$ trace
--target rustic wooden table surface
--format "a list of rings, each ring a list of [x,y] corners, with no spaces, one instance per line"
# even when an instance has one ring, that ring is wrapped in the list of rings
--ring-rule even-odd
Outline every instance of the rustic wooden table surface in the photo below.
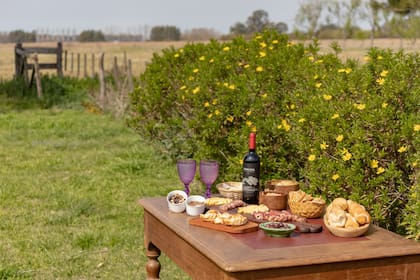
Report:
[[[158,260],[161,250],[194,279],[335,279],[408,279],[413,280],[420,279],[420,243],[406,239],[398,235],[378,227],[371,226],[368,232],[365,236],[354,238],[342,238],[331,235],[325,227],[321,233],[301,234],[295,231],[290,238],[278,238],[268,237],[260,230],[254,232],[239,234],[235,234],[217,231],[188,224],[190,217],[183,213],[178,214],[172,213],[168,210],[166,199],[162,198],[145,198],[138,201],[144,209],[144,240],[148,261],[146,267],[148,279],[158,279],[161,266]],[[322,224],[322,219],[317,219],[310,222]]]

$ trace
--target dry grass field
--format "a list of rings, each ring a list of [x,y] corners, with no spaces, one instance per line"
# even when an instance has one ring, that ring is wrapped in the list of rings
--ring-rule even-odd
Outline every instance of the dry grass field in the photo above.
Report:
[[[80,56],[80,65],[79,76],[84,76],[84,56],[86,53],[87,61],[87,74],[91,76],[92,70],[92,53],[95,57],[94,70],[98,72],[98,57],[101,52],[105,52],[105,69],[111,69],[114,61],[114,57],[117,57],[118,64],[122,65],[125,53],[127,58],[131,60],[132,64],[133,75],[139,75],[144,69],[146,64],[151,58],[154,53],[171,46],[178,48],[183,46],[186,42],[110,42],[90,43],[66,42],[62,46],[67,52],[67,68],[64,74],[73,76],[77,75],[76,59],[79,52]],[[372,42],[369,40],[339,40],[337,41],[343,50],[341,57],[344,59],[352,58],[361,60],[370,47],[374,47],[397,50],[402,49],[407,52],[420,51],[420,41],[393,39],[377,39]],[[0,44],[0,80],[12,79],[14,73],[14,44]],[[329,46],[335,40],[321,40],[320,43],[321,50],[325,52],[330,50]],[[24,44],[24,46],[55,47],[56,43],[51,42],[49,43],[38,43]],[[54,56],[40,56],[40,62],[50,62],[54,60]],[[71,56],[72,52],[74,61],[73,68],[71,72]]]

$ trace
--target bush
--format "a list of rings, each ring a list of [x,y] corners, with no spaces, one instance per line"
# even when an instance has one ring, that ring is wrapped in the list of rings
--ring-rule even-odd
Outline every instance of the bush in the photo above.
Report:
[[[321,55],[316,41],[307,46],[290,42],[287,36],[270,31],[259,35],[248,41],[238,37],[229,42],[212,41],[207,44],[187,44],[181,49],[167,48],[160,55],[156,54],[140,78],[140,83],[132,95],[132,113],[129,124],[173,157],[215,158],[221,162],[220,180],[240,180],[242,159],[247,149],[247,136],[250,131],[257,131],[257,149],[262,161],[262,181],[274,178],[295,178],[305,191],[323,196],[329,201],[338,196],[354,199],[367,207],[374,219],[374,223],[399,233],[414,236],[420,232],[418,170],[419,154],[418,150],[420,123],[418,112],[420,59],[418,54],[394,53],[388,50],[370,49],[363,64],[353,60],[343,62],[338,58],[339,46],[335,44],[331,53]]]

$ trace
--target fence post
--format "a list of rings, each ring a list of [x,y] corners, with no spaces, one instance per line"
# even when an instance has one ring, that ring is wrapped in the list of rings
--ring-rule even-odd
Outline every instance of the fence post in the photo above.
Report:
[[[42,87],[41,83],[40,70],[39,68],[38,57],[36,53],[33,56],[34,66],[34,70],[36,83],[37,89],[37,95],[39,99],[42,99],[43,97]]]
[[[79,77],[80,73],[80,53],[77,53],[77,77]]]
[[[70,68],[70,72],[73,73],[74,69],[74,55],[72,51],[71,56],[71,61]]]
[[[21,69],[23,60],[22,59],[20,55],[19,55],[17,51],[18,49],[22,49],[22,43],[17,43],[15,46],[15,78],[21,76]]]
[[[99,74],[100,90],[100,94],[99,98],[100,100],[100,104],[102,107],[104,106],[106,93],[105,92],[105,83],[104,59],[104,53],[102,52],[99,57]]]
[[[84,70],[84,77],[87,77],[87,55],[88,54],[84,53],[84,66],[83,64]]]
[[[57,76],[61,77],[63,76],[62,59],[62,42],[58,42],[57,45]]]
[[[64,52],[64,72],[67,72],[67,55],[68,51],[66,49]]]
[[[95,56],[93,52],[91,55],[91,62],[92,70],[91,68],[92,74],[92,78],[96,77],[95,76]]]

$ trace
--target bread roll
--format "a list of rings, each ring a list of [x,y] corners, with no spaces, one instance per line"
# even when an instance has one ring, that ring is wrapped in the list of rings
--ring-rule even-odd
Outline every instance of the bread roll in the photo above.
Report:
[[[349,214],[353,216],[357,221],[360,224],[358,225],[362,225],[370,223],[371,219],[370,215],[369,214],[365,209],[363,206],[356,202],[349,200],[348,203],[348,210]]]
[[[345,211],[345,209],[346,211],[348,207],[347,204],[347,200],[345,198],[339,197],[337,198],[336,198],[332,201],[332,205],[340,208]]]
[[[347,219],[345,211],[338,207],[331,207],[327,217],[328,219],[329,224],[335,227],[344,227]]]
[[[358,228],[359,226],[359,225],[356,219],[348,213],[346,213],[346,222],[344,227],[347,228]]]

